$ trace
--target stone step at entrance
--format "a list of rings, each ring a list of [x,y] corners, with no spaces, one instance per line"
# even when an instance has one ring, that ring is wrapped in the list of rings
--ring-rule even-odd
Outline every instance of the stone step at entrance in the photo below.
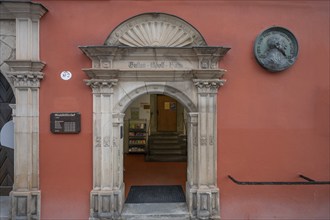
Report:
[[[187,161],[187,138],[185,135],[181,135],[175,132],[161,132],[159,133],[155,133],[150,135],[148,139],[148,152],[146,156],[146,161],[163,161],[161,162],[170,161]]]
[[[10,217],[10,203],[11,201],[9,196],[0,196],[0,219],[3,220],[8,220],[10,219],[9,215]]]
[[[186,203],[139,203],[135,204],[125,204],[122,213],[122,219],[125,220],[181,220],[189,220],[190,218],[188,210]]]

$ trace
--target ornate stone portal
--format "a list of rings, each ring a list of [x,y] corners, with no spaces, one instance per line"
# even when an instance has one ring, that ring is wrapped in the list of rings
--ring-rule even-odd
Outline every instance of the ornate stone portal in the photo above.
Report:
[[[223,76],[226,71],[219,68],[219,62],[229,49],[224,47],[209,47],[198,31],[185,21],[174,16],[158,13],[151,13],[137,16],[127,20],[118,26],[107,38],[104,45],[98,46],[85,46],[80,48],[92,61],[92,67],[83,69],[90,78],[85,83],[92,88],[93,94],[93,189],[91,193],[90,210],[90,219],[119,219],[124,205],[123,158],[123,140],[121,135],[124,113],[126,109],[134,99],[144,94],[163,94],[173,97],[183,104],[189,115],[188,128],[188,158],[186,199],[190,214],[192,219],[219,219],[219,191],[217,183],[217,95],[219,87],[224,84]]]

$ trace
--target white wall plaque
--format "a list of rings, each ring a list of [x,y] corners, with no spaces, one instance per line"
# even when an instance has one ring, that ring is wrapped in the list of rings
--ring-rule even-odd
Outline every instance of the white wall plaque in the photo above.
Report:
[[[62,71],[60,75],[63,80],[70,80],[72,76],[72,73],[69,71]]]

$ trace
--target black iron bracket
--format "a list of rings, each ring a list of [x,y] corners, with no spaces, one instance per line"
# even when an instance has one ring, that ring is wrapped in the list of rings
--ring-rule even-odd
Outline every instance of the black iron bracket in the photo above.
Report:
[[[307,182],[298,181],[290,182],[275,182],[277,181],[271,182],[273,181],[267,182],[259,182],[245,181],[241,181],[237,180],[231,176],[229,175],[228,174],[228,178],[238,185],[319,185],[330,184],[330,181],[317,181],[303,175],[299,175],[299,177],[307,181]]]

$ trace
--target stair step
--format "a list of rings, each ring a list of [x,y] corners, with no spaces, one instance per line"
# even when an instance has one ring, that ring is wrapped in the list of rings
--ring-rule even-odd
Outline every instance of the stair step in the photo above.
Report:
[[[150,162],[156,161],[157,162],[186,162],[187,160],[187,156],[185,155],[147,155],[145,159]]]
[[[167,150],[176,149],[185,149],[186,147],[185,145],[175,144],[151,144],[153,145],[149,145],[149,149],[162,149],[166,150],[167,148]]]
[[[157,134],[152,134],[148,139],[148,153],[146,157],[147,162],[148,161],[186,161],[187,157],[187,137],[184,135],[180,135],[177,133],[155,133]]]
[[[149,148],[149,154],[152,155],[167,155],[165,154],[172,155],[182,155],[186,154],[186,150],[160,150],[162,149],[158,150],[150,150]]]
[[[176,135],[151,135],[148,137],[158,139],[177,139],[180,137]]]
[[[179,144],[180,142],[176,140],[171,140],[173,141],[169,140],[150,140],[149,138],[149,143],[152,144]]]
[[[189,220],[189,214],[186,203],[152,203],[154,204],[148,203],[142,203],[138,204],[125,204],[122,214],[122,219],[127,220],[157,220],[155,219],[164,220]]]

